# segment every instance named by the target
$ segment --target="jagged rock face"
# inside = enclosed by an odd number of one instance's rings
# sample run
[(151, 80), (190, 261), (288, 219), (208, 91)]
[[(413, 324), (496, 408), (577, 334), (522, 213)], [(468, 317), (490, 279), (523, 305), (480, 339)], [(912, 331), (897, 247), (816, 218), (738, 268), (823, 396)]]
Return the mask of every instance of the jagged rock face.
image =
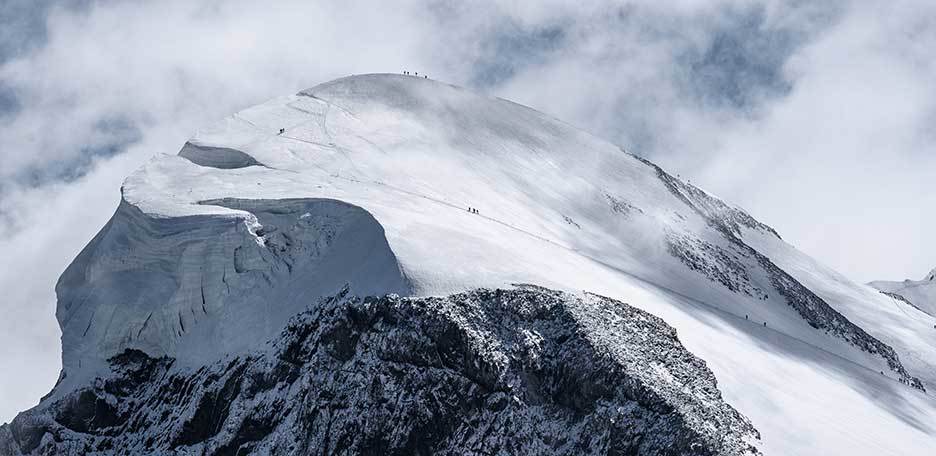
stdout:
[(729, 250), (686, 234), (668, 233), (667, 246), (667, 251), (691, 269), (704, 275), (711, 280), (737, 293), (741, 293), (761, 299), (767, 299), (766, 293), (751, 282), (750, 275), (741, 259), (750, 257), (746, 253), (736, 248)]
[(740, 258), (752, 260), (765, 274), (772, 288), (812, 327), (844, 340), (865, 352), (883, 358), (891, 370), (898, 374), (901, 382), (923, 391), (925, 387), (920, 379), (911, 375), (903, 365), (894, 349), (849, 320), (812, 291), (775, 264), (772, 260), (744, 242), (742, 227), (767, 233), (779, 239), (779, 235), (770, 227), (759, 222), (745, 212), (729, 206), (698, 188), (674, 178), (654, 163), (640, 159), (656, 170), (658, 176), (676, 197), (682, 200), (711, 226), (721, 233), (729, 243), (731, 252), (684, 234), (680, 237), (669, 232), (667, 238), (668, 251), (691, 269), (702, 273), (712, 280), (735, 292), (741, 292), (759, 299), (767, 299), (768, 295), (761, 289), (750, 284), (749, 273)]
[(441, 298), (354, 298), (342, 294), (322, 301), (292, 319), (267, 351), (223, 360), (195, 371), (175, 367), (171, 358), (153, 358), (132, 349), (110, 360), (113, 373), (46, 406), (23, 414), (0, 430), (0, 452), (7, 454), (129, 454), (150, 453), (207, 454), (575, 454), (718, 455), (756, 454), (757, 432), (748, 420), (721, 399), (714, 377), (705, 364), (682, 347), (673, 329), (660, 319), (621, 302), (594, 295), (575, 296), (531, 286), (510, 290), (479, 290)]

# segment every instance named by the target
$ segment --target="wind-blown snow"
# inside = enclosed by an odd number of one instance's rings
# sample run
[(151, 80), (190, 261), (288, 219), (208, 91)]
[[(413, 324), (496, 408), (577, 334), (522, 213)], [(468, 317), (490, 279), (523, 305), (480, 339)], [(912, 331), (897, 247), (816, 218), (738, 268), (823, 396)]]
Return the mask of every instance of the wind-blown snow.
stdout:
[(126, 180), (118, 213), (63, 275), (58, 287), (65, 378), (57, 391), (66, 391), (106, 366), (103, 360), (128, 348), (139, 348), (154, 356), (168, 355), (194, 365), (260, 346), (315, 297), (331, 294), (348, 281), (356, 294), (446, 295), (480, 287), (498, 288), (525, 282), (566, 290), (585, 290), (620, 299), (662, 318), (677, 329), (686, 347), (709, 363), (726, 397), (761, 430), (766, 454), (923, 454), (936, 443), (936, 400), (907, 384), (917, 375), (931, 390), (936, 384), (936, 345), (932, 317), (921, 312), (898, 315), (887, 297), (833, 275), (785, 243), (770, 228), (694, 188), (669, 179), (660, 170), (613, 145), (528, 108), (430, 80), (400, 75), (365, 75), (341, 79), (251, 108), (200, 131), (177, 155), (159, 155)]

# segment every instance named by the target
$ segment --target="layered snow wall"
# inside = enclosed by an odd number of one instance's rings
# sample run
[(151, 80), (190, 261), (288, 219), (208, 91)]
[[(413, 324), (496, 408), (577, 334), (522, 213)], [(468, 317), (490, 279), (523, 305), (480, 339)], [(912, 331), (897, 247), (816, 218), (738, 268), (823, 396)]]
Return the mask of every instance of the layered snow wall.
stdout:
[(169, 355), (183, 360), (202, 361), (261, 345), (291, 317), (322, 295), (333, 293), (347, 284), (363, 295), (409, 292), (407, 282), (376, 220), (361, 208), (334, 200), (306, 199), (284, 200), (228, 200), (205, 201), (201, 204), (232, 209), (228, 214), (169, 217), (151, 216), (123, 200), (113, 218), (67, 269), (56, 286), (60, 304), (56, 313), (63, 331), (63, 358), (67, 368), (80, 368), (81, 363), (95, 362), (128, 348), (140, 349), (154, 356)]

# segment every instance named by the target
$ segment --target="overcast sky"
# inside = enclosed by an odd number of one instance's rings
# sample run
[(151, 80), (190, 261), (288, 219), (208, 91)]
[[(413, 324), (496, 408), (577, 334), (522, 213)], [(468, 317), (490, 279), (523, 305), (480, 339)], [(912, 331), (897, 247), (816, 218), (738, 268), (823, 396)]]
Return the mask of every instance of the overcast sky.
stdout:
[(278, 95), (289, 94), (345, 74), (410, 70), (529, 105), (644, 155), (772, 225), (790, 243), (856, 280), (919, 278), (936, 265), (936, 245), (926, 237), (934, 229), (936, 168), (936, 5), (930, 1), (663, 1), (631, 2), (511, 1), (499, 5), (468, 1), (353, 1), (263, 2), (200, 0), (148, 2), (98, 1), (0, 0), (0, 290), (0, 423), (33, 404), (51, 388), (58, 374), (60, 350), (53, 289), (57, 276), (114, 212), (122, 179), (155, 153), (175, 153), (196, 127)]

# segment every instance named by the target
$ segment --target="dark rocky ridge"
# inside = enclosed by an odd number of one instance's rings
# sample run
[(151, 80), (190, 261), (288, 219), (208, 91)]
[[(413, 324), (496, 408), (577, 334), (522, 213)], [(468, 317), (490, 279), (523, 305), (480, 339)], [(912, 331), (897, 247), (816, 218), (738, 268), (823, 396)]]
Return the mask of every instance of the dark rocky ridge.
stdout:
[(139, 351), (128, 351), (111, 359), (113, 374), (63, 398), (20, 414), (11, 424), (0, 427), (0, 454), (71, 454), (565, 454), (716, 455), (756, 454), (757, 432), (750, 422), (722, 400), (714, 376), (704, 362), (684, 349), (672, 329), (661, 319), (612, 299), (594, 295), (574, 296), (529, 285), (510, 290), (479, 290), (441, 298), (354, 298), (344, 293), (320, 302), (293, 318), (269, 349), (251, 355), (226, 359), (194, 371), (174, 367), (172, 358), (154, 359)]
[(763, 300), (769, 298), (765, 292), (751, 283), (749, 275), (740, 257), (748, 258), (744, 252), (728, 251), (720, 247), (685, 233), (667, 232), (667, 249), (670, 254), (678, 259), (691, 269), (701, 273), (714, 282), (718, 283), (736, 293), (741, 293)]

